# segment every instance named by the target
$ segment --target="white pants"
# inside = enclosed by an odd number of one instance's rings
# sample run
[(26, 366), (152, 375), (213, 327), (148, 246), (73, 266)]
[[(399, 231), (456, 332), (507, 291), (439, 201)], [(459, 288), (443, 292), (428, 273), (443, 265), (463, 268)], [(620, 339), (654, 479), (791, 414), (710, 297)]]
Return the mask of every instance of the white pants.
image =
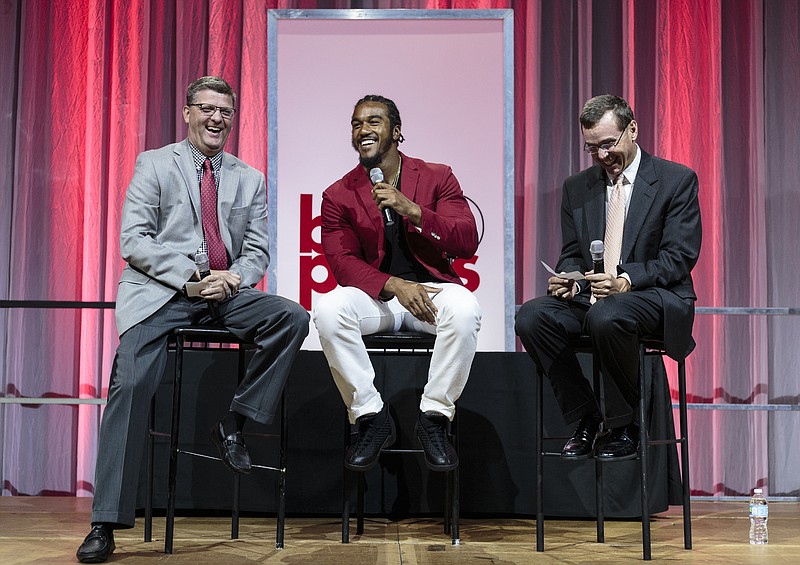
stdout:
[(361, 336), (387, 331), (410, 330), (437, 335), (431, 359), (428, 380), (421, 398), (420, 411), (437, 411), (452, 420), (455, 410), (455, 402), (460, 396), (466, 384), (477, 345), (477, 333), (480, 329), (481, 311), (475, 296), (463, 286), (451, 283), (423, 283), (443, 290), (431, 296), (437, 310), (435, 326), (418, 320), (402, 306), (396, 298), (385, 302), (374, 299), (358, 288), (337, 286), (334, 290), (318, 298), (313, 313), (321, 344), (336, 384), (347, 407), (351, 424), (361, 415), (379, 412), (383, 406), (382, 398), (374, 385), (374, 370)]

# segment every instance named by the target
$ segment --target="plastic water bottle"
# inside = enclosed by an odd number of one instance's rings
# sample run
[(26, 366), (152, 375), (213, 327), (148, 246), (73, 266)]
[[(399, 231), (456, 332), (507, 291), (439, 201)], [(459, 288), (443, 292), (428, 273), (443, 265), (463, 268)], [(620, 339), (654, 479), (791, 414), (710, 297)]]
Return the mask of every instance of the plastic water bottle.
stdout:
[(768, 544), (768, 530), (767, 526), (768, 518), (768, 504), (766, 499), (763, 495), (762, 489), (754, 489), (753, 495), (749, 502), (750, 529), (749, 534), (749, 540), (750, 544)]

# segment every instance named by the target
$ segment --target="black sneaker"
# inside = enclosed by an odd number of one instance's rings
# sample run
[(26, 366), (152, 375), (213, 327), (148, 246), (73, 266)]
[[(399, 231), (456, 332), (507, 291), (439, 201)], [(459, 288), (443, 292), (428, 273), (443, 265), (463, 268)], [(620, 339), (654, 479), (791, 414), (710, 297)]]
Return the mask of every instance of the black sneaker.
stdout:
[(396, 436), (395, 424), (385, 404), (378, 414), (363, 415), (356, 420), (356, 430), (351, 437), (351, 442), (345, 454), (345, 468), (355, 471), (366, 471), (377, 463), (381, 449), (391, 446), (395, 442)]
[(426, 464), (431, 471), (450, 471), (456, 469), (458, 465), (458, 457), (455, 449), (450, 442), (447, 435), (448, 418), (440, 413), (430, 411), (420, 414), (419, 419), (415, 427), (417, 437), (424, 451)]
[(103, 563), (108, 559), (115, 549), (113, 530), (105, 524), (93, 524), (90, 532), (86, 537), (76, 553), (77, 560), (82, 563)]

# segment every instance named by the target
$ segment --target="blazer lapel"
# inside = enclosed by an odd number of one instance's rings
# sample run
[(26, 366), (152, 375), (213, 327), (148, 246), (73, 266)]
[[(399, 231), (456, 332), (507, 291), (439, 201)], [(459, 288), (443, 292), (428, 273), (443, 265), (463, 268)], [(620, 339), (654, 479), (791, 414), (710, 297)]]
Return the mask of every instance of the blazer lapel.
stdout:
[(375, 230), (379, 233), (383, 233), (383, 220), (380, 212), (371, 195), (372, 185), (366, 171), (359, 165), (358, 169), (354, 171), (351, 179), (351, 186), (356, 198), (361, 204), (372, 223)]
[[(600, 168), (597, 166), (597, 174), (590, 177), (587, 181), (587, 199), (585, 208), (587, 216), (586, 221), (586, 226), (589, 241), (600, 240), (604, 240), (606, 213), (606, 208), (605, 204), (606, 196), (606, 182)], [(588, 248), (581, 251), (585, 254), (589, 253)]]
[[(199, 184), (197, 178), (197, 173), (192, 156), (191, 151), (188, 145), (188, 140), (185, 140), (175, 146), (175, 161), (185, 182), (195, 217), (195, 225), (202, 226), (200, 193)], [(200, 233), (201, 238), (203, 233)]]
[(233, 167), (233, 163), (227, 153), (223, 153), (222, 166), (220, 177), (220, 184), (218, 188), (217, 201), (220, 233), (229, 255), (233, 256), (232, 249), (232, 240), (229, 228), (229, 222), (226, 220), (229, 216), (234, 204), (240, 175), (238, 171)]
[(623, 262), (627, 261), (631, 254), (639, 234), (649, 211), (653, 204), (658, 188), (658, 180), (650, 156), (642, 151), (642, 157), (632, 191), (630, 203), (624, 226), (622, 247), (620, 257)]
[[(402, 159), (401, 168), (401, 174), (400, 189), (404, 196), (413, 202), (425, 204), (430, 201), (430, 197), (418, 197), (417, 193), (419, 186), (419, 170), (412, 164), (410, 160), (401, 154)], [(407, 229), (411, 229), (411, 222), (407, 222)]]

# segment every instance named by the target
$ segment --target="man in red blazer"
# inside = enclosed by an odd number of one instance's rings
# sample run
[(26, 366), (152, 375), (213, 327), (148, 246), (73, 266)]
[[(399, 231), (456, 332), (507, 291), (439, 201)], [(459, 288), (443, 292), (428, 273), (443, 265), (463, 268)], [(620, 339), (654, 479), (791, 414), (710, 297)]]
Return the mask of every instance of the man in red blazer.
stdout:
[[(638, 343), (641, 335), (663, 338), (667, 354), (677, 360), (684, 359), (696, 345), (691, 337), (696, 297), (691, 272), (698, 259), (702, 237), (697, 174), (686, 166), (647, 154), (637, 145), (638, 125), (628, 103), (615, 95), (599, 95), (586, 102), (579, 119), (584, 140), (584, 150), (592, 156), (594, 165), (564, 180), (561, 212), (562, 249), (557, 266), (558, 273), (585, 272), (585, 280), (577, 282), (561, 276), (549, 277), (547, 295), (524, 303), (516, 316), (516, 331), (528, 353), (550, 381), (566, 423), (578, 422), (574, 433), (562, 450), (561, 458), (577, 460), (595, 457), (605, 460), (624, 460), (636, 457), (640, 435), (634, 408), (638, 405)], [(569, 345), (569, 338), (585, 332), (589, 334), (605, 380), (605, 414), (601, 415), (595, 396)], [(590, 247), (595, 240), (604, 241), (603, 272), (594, 273)]]
[(395, 442), (395, 425), (374, 384), (374, 370), (360, 336), (404, 329), (436, 334), (427, 383), (422, 395), (416, 433), (425, 453), (426, 463), (431, 470), (446, 471), (457, 468), (458, 457), (446, 434), (446, 423), (454, 417), (455, 403), (464, 389), (475, 352), (481, 314), (476, 298), (463, 285), (451, 264), (451, 257), (472, 257), (477, 249), (476, 222), (451, 168), (406, 156), (397, 150), (403, 140), (400, 115), (394, 102), (379, 95), (367, 95), (356, 103), (351, 120), (352, 144), (359, 156), (359, 165), (324, 191), (321, 210), (323, 251), (339, 286), (318, 299), (313, 314), (323, 349), (336, 384), (347, 407), (351, 424), (355, 424), (357, 433), (346, 454), (345, 466), (361, 472), (376, 464), (381, 449)]

